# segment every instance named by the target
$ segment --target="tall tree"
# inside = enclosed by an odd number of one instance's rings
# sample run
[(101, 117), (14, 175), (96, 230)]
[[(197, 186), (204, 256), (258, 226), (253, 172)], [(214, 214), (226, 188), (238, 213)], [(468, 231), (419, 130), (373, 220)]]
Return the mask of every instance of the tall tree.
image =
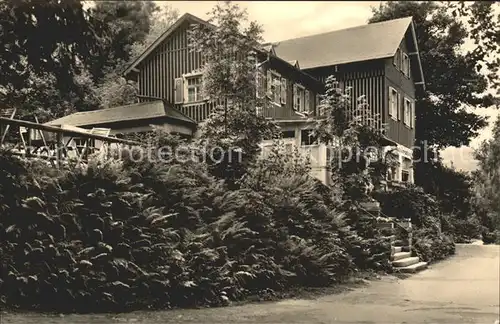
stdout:
[[(137, 101), (137, 96), (138, 91), (136, 82), (125, 79), (122, 73), (127, 64), (136, 58), (173, 24), (178, 18), (179, 14), (177, 10), (168, 5), (163, 5), (151, 12), (148, 18), (150, 21), (149, 30), (146, 35), (128, 39), (130, 43), (124, 42), (120, 45), (122, 54), (122, 58), (118, 60), (107, 58), (111, 61), (107, 62), (109, 66), (98, 82), (96, 90), (98, 96), (100, 100), (101, 107), (105, 108), (131, 104)], [(123, 23), (115, 22), (118, 26), (127, 25)], [(125, 17), (125, 20), (131, 20), (131, 17)], [(121, 18), (115, 16), (115, 19), (120, 20)], [(127, 52), (123, 52), (125, 48)]]
[(500, 231), (500, 116), (496, 121), (494, 125), (492, 138), (483, 142), (479, 149), (475, 153), (475, 157), (479, 162), (478, 169), (475, 173), (475, 183), (480, 205), (488, 212), (491, 224), (498, 230)]
[(179, 11), (171, 6), (167, 4), (162, 4), (158, 9), (152, 13), (151, 19), (151, 23), (148, 34), (144, 37), (142, 41), (137, 41), (131, 45), (130, 55), (132, 60), (139, 56), (148, 47), (165, 32), (166, 32), (171, 25), (179, 18)]
[(142, 43), (148, 34), (152, 24), (152, 15), (159, 9), (155, 2), (149, 1), (96, 1), (94, 6), (91, 10), (91, 16), (105, 25), (108, 33), (108, 35), (100, 48), (100, 53), (94, 57), (90, 71), (95, 81), (98, 82), (103, 78), (105, 74), (113, 71), (118, 67), (128, 63), (131, 57), (131, 50), (134, 43)]
[(208, 157), (212, 172), (219, 177), (227, 179), (229, 185), (235, 185), (255, 161), (260, 151), (259, 145), (264, 139), (273, 137), (276, 133), (276, 127), (262, 116), (256, 115), (256, 106), (265, 104), (264, 100), (255, 98), (256, 86), (257, 61), (255, 51), (261, 40), (262, 28), (255, 22), (248, 22), (247, 12), (241, 9), (238, 4), (227, 1), (223, 3), (218, 3), (209, 14), (208, 25), (198, 25), (194, 27), (189, 36), (190, 47), (201, 54), (205, 63), (202, 69), (203, 75), (202, 81), (204, 95), (217, 104), (216, 109), (201, 127), (202, 144), (206, 147), (215, 147), (222, 148), (224, 152), (219, 156), (210, 153)]
[[(374, 9), (370, 23), (410, 16), (413, 17), (426, 85), (426, 91), (417, 90), (416, 115), (416, 146), (426, 142), (428, 146), (440, 149), (450, 146), (468, 145), (473, 137), (477, 136), (479, 131), (487, 125), (486, 119), (475, 113), (473, 109), (491, 106), (497, 99), (485, 93), (488, 87), (498, 87), (498, 70), (500, 61), (498, 55), (500, 28), (500, 20), (493, 14), (497, 4), (493, 2), (478, 2), (460, 7), (450, 8), (444, 3), (429, 1), (392, 1), (382, 3), (379, 7)], [(423, 162), (416, 165), (416, 179), (422, 186), (428, 178), (433, 164)], [(466, 54), (459, 50), (470, 37), (474, 40), (474, 48)]]
[[(105, 33), (104, 27), (85, 10), (80, 1), (72, 0), (61, 3), (57, 1), (7, 0), (0, 2), (0, 38), (2, 45), (0, 52), (0, 73), (2, 77), (0, 83), (0, 102), (6, 106), (14, 106), (21, 108), (32, 99), (32, 94), (49, 86), (59, 92), (56, 96), (62, 101), (68, 102), (81, 100), (89, 95), (87, 87), (81, 87), (82, 78), (77, 78), (89, 63), (88, 59), (98, 52), (103, 37)], [(45, 108), (49, 110), (49, 105), (45, 102)]]
[(365, 190), (374, 184), (378, 184), (389, 168), (394, 165), (395, 160), (389, 153), (383, 150), (384, 141), (382, 133), (372, 126), (377, 116), (370, 111), (365, 96), (356, 97), (357, 105), (353, 119), (349, 119), (346, 113), (352, 101), (352, 93), (349, 87), (344, 93), (334, 77), (330, 76), (326, 79), (325, 94), (321, 96), (321, 100), (319, 109), (324, 112), (325, 118), (318, 120), (315, 128), (315, 132), (321, 142), (327, 144), (331, 150), (330, 164), (329, 168), (332, 173), (332, 178), (334, 185), (344, 192), (346, 199), (360, 200), (365, 199), (371, 199)]

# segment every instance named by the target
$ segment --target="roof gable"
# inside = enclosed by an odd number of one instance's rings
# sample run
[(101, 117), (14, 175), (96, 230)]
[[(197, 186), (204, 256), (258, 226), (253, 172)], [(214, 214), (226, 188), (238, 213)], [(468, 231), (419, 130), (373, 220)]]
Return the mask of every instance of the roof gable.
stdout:
[(161, 35), (140, 55), (130, 64), (124, 72), (124, 75), (126, 75), (137, 68), (137, 66), (153, 52), (157, 47), (159, 45), (166, 39), (179, 27), (185, 22), (187, 21), (194, 24), (199, 24), (212, 25), (207, 22), (193, 15), (187, 13), (183, 15), (173, 24)]
[(411, 17), (397, 19), (383, 22), (364, 25), (320, 34), (287, 40), (279, 42), (275, 49), (277, 55), (288, 61), (295, 60), (300, 61), (302, 69), (309, 69), (317, 67), (363, 61), (390, 57), (394, 55), (399, 45), (412, 21)]
[[(134, 60), (124, 72), (124, 75), (126, 75), (133, 71), (137, 69), (137, 66), (151, 54), (156, 48), (179, 28), (184, 22), (188, 21), (193, 24), (201, 24), (212, 28), (216, 28), (216, 26), (206, 21), (191, 14), (187, 13), (182, 16), (166, 31), (156, 40), (138, 57)], [(296, 60), (292, 60), (297, 64), (292, 64), (277, 55), (276, 56), (275, 45), (270, 43), (266, 44), (262, 44), (255, 49), (255, 50), (275, 58), (277, 60), (287, 63), (292, 67), (297, 69), (303, 76), (311, 79), (315, 81), (318, 81), (305, 72), (301, 71)]]

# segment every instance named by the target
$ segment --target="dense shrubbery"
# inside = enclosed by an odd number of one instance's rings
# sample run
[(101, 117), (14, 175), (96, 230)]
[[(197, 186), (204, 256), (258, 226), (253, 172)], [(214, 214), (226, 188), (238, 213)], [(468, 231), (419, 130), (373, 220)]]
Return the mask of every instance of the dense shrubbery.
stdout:
[(455, 253), (455, 244), (452, 235), (441, 233), (423, 228), (421, 229), (417, 229), (413, 231), (413, 243), (412, 248), (422, 261), (431, 262), (442, 260)]
[(480, 239), (482, 230), (482, 226), (479, 220), (473, 215), (472, 215), (466, 219), (462, 219), (453, 214), (450, 218), (450, 220), (452, 227), (452, 232), (454, 236), (455, 242), (460, 243), (469, 243), (475, 239)]
[(5, 239), (0, 249), (2, 256), (1, 302), (4, 306), (65, 312), (118, 311), (142, 308), (157, 308), (224, 305), (231, 300), (238, 300), (250, 295), (274, 295), (293, 286), (325, 286), (344, 279), (363, 264), (367, 268), (384, 268), (388, 263), (388, 247), (375, 246), (377, 256), (373, 257), (371, 241), (347, 226), (344, 214), (337, 211), (337, 202), (329, 189), (307, 176), (291, 172), (285, 177), (275, 173), (254, 189), (259, 172), (250, 172), (238, 190), (228, 190), (223, 181), (210, 176), (204, 164), (192, 162), (178, 164), (120, 161), (92, 161), (88, 166), (56, 171), (43, 165), (24, 161), (1, 151), (0, 192), (0, 235)]
[[(379, 192), (375, 193), (375, 197), (381, 203), (382, 211), (387, 216), (399, 218), (411, 218), (412, 225), (414, 226), (412, 248), (419, 257), (424, 261), (431, 262), (443, 259), (455, 252), (455, 243), (454, 232), (457, 226), (468, 226), (456, 221), (453, 216), (442, 212), (439, 201), (419, 188), (415, 187), (408, 187), (388, 192)], [(471, 232), (473, 229), (463, 229), (465, 233)]]
[(441, 214), (439, 205), (436, 199), (426, 193), (418, 187), (407, 187), (388, 192), (376, 192), (374, 195), (375, 199), (381, 203), (382, 211), (385, 215), (399, 219), (404, 218), (411, 218), (412, 224), (418, 227), (425, 227), (429, 228), (438, 226)]

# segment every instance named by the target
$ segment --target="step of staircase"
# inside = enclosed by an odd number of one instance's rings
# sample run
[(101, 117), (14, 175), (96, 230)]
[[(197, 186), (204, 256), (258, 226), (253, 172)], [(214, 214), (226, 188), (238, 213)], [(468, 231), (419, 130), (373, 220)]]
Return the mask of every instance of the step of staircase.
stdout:
[(397, 252), (392, 255), (392, 260), (395, 261), (407, 258), (409, 258), (413, 255), (412, 254), (411, 252), (406, 252), (400, 251), (402, 252)]
[(403, 251), (403, 248), (400, 246), (393, 246), (392, 248), (392, 252), (393, 254), (398, 253)]
[(428, 263), (426, 262), (419, 262), (408, 266), (402, 267), (395, 267), (394, 270), (399, 272), (406, 273), (414, 273), (427, 268), (428, 267)]
[(419, 257), (407, 257), (402, 259), (393, 261), (392, 264), (395, 267), (406, 267), (420, 262)]
[(392, 247), (392, 254), (398, 253), (401, 252), (409, 252), (410, 250), (411, 249), (407, 246), (397, 245)]

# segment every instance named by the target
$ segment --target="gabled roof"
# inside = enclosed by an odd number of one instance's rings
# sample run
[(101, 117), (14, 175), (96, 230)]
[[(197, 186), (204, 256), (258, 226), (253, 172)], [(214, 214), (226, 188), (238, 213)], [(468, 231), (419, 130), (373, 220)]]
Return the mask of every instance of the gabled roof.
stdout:
[(262, 50), (267, 52), (271, 54), (272, 55), (276, 55), (274, 48), (274, 45), (272, 44), (267, 44), (263, 46), (262, 45)]
[[(182, 16), (171, 26), (156, 40), (138, 57), (134, 60), (124, 72), (124, 75), (126, 75), (137, 68), (138, 65), (151, 53), (180, 26), (187, 21), (193, 24), (197, 24), (204, 25), (209, 27), (216, 28), (216, 26), (206, 21), (191, 14), (187, 13)], [(295, 68), (304, 76), (316, 82), (317, 80), (310, 75), (300, 70), (297, 65), (291, 64), (276, 54), (274, 45), (269, 43), (259, 46), (254, 50), (264, 53), (268, 54), (276, 59), (276, 60), (284, 62)]]
[(317, 67), (326, 66), (384, 58), (394, 56), (401, 41), (412, 23), (412, 17), (403, 18), (365, 25), (319, 34), (298, 38), (278, 42), (275, 48), (277, 55), (288, 61), (293, 60), (297, 60), (300, 62), (302, 69), (309, 69)]
[(161, 35), (139, 56), (134, 60), (124, 72), (124, 76), (129, 73), (136, 68), (138, 64), (144, 60), (152, 51), (168, 37), (180, 26), (185, 22), (188, 21), (195, 24), (200, 24), (211, 25), (211, 24), (189, 13), (185, 13)]
[(44, 123), (47, 125), (61, 125), (84, 126), (96, 125), (117, 122), (135, 120), (147, 119), (163, 117), (167, 117), (180, 120), (187, 122), (197, 124), (193, 120), (174, 109), (170, 107), (166, 107), (165, 103), (158, 99), (157, 101), (147, 102), (112, 108), (83, 112), (79, 112), (57, 119)]

